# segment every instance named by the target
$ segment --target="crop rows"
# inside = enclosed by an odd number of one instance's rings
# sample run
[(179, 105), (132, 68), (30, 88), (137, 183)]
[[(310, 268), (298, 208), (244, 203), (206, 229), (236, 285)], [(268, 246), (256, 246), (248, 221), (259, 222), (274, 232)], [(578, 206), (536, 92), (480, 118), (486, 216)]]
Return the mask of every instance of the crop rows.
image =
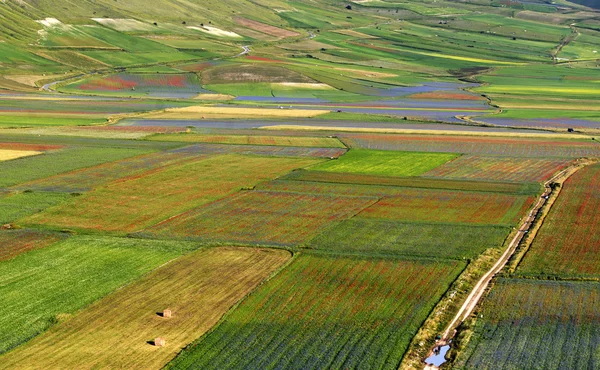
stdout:
[(240, 242), (254, 244), (267, 244), (294, 245), (306, 241), (332, 222), (350, 217), (377, 200), (371, 197), (350, 197), (338, 195), (327, 195), (271, 192), (259, 191), (246, 191), (191, 211), (153, 227), (149, 231), (160, 235), (184, 237), (210, 241)]
[(118, 288), (136, 279), (155, 268), (180, 255), (185, 249), (185, 243), (161, 242), (154, 241), (97, 237), (81, 237), (75, 236), (42, 249), (32, 250), (0, 264), (0, 304), (3, 308), (3, 314), (0, 318), (0, 354), (30, 339), (60, 320)]
[(193, 151), (204, 154), (215, 154), (232, 153), (244, 155), (276, 156), (285, 157), (303, 157), (326, 158), (336, 158), (342, 156), (347, 150), (340, 148), (321, 148), (299, 147), (270, 146), (268, 145), (238, 145), (216, 144), (198, 144), (179, 149), (183, 151)]
[(527, 254), (518, 269), (518, 273), (529, 275), (548, 275), (566, 277), (600, 278), (600, 263), (598, 263), (598, 254), (600, 250), (600, 185), (600, 165), (596, 164), (579, 170), (565, 182), (557, 200), (550, 211)]
[(317, 159), (307, 158), (288, 158), (245, 156), (230, 154), (199, 159), (156, 169), (117, 180), (86, 194), (63, 206), (53, 208), (23, 220), (28, 223), (109, 231), (132, 232), (152, 225), (170, 217), (226, 196), (245, 187), (251, 187), (262, 181), (274, 178), (296, 168), (302, 167), (316, 163)]
[(165, 141), (186, 142), (211, 143), (225, 144), (248, 145), (286, 146), (293, 147), (299, 147), (344, 148), (343, 144), (334, 138), (319, 137), (285, 136), (281, 136), (241, 135), (226, 135), (204, 134), (176, 134), (174, 135), (158, 135), (151, 138), (151, 140)]
[[(80, 312), (66, 323), (57, 325), (47, 333), (3, 357), (3, 367), (38, 367), (41, 363), (46, 368), (94, 369), (99, 368), (161, 368), (178, 353), (180, 349), (209, 330), (234, 305), (291, 257), (290, 252), (279, 250), (262, 250), (246, 248), (214, 248), (187, 255), (159, 268), (140, 280), (119, 290)], [(166, 340), (167, 346), (163, 348), (151, 346), (146, 342), (159, 336)], [(171, 310), (172, 318), (163, 318), (156, 314), (167, 308)]]
[(178, 369), (200, 368), (209, 369), (342, 368), (396, 369), (411, 339), (432, 308), (463, 267), (462, 262), (433, 262), (348, 258), (301, 255), (274, 279), (269, 281), (236, 308), (216, 329), (182, 352), (167, 368)]
[(542, 182), (548, 179), (556, 172), (566, 167), (571, 161), (567, 159), (517, 158), (471, 155), (466, 155), (458, 158), (432, 170), (424, 174), (425, 177), (434, 177), (458, 179), (471, 180), (487, 180), (502, 181), (525, 182)]
[(397, 176), (418, 176), (443, 164), (457, 157), (457, 154), (435, 153), (401, 152), (371, 150), (353, 149), (337, 160), (323, 163), (314, 167), (315, 170), (340, 173), (358, 173), (374, 175)]
[(300, 170), (292, 172), (281, 178), (298, 181), (333, 183), (363, 185), (382, 185), (415, 188), (423, 188), (487, 192), (504, 193), (537, 194), (540, 190), (540, 186), (535, 184), (519, 184), (511, 182), (497, 181), (468, 181), (449, 179), (413, 177), (398, 177), (380, 176), (346, 173), (338, 173), (319, 171), (315, 171), (311, 170)]
[(352, 148), (404, 151), (418, 151), (437, 152), (511, 156), (516, 157), (555, 157), (572, 158), (596, 156), (600, 156), (600, 145), (594, 142), (574, 141), (555, 141), (544, 139), (503, 138), (483, 137), (439, 136), (367, 134), (344, 134), (339, 136), (346, 145)]
[(360, 213), (357, 217), (422, 222), (451, 222), (481, 224), (493, 224), (514, 225), (531, 205), (534, 197), (488, 193), (477, 193), (453, 191), (428, 191), (412, 189), (408, 189), (397, 195), (384, 198), (372, 206), (367, 208)]
[(102, 147), (72, 147), (56, 151), (52, 151), (41, 155), (19, 159), (14, 161), (0, 162), (0, 188), (13, 186), (21, 183), (43, 178), (62, 173), (117, 160), (142, 154), (148, 150), (140, 149), (110, 148)]
[(501, 247), (510, 229), (502, 226), (412, 223), (389, 220), (383, 220), (352, 218), (329, 228), (306, 244), (310, 248), (340, 252), (359, 253), (367, 255), (378, 254), (442, 258), (474, 258), (487, 249)]
[(63, 234), (27, 229), (18, 229), (16, 230), (0, 230), (0, 261), (11, 259), (21, 254), (34, 249), (41, 249), (67, 237)]
[(190, 151), (172, 150), (170, 151), (147, 154), (74, 171), (45, 178), (26, 183), (16, 186), (17, 189), (29, 189), (47, 191), (74, 192), (79, 192), (88, 191), (106, 183), (125, 177), (163, 167), (194, 158), (199, 159), (202, 155)]
[(506, 279), (500, 279), (484, 302), (483, 308), (475, 328), (475, 333), (468, 345), (467, 349), (454, 368), (460, 369), (600, 369), (600, 314), (598, 310), (600, 303), (600, 284), (596, 283)]

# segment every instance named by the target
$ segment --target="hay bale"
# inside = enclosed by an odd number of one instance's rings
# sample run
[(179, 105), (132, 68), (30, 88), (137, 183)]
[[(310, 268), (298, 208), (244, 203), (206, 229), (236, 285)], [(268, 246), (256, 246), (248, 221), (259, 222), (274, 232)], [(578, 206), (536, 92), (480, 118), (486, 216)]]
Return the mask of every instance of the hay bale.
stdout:
[(162, 317), (165, 318), (171, 318), (172, 316), (172, 311), (169, 309), (165, 309), (164, 311), (163, 309)]
[(164, 338), (158, 337), (154, 339), (154, 345), (160, 347), (164, 347), (166, 344), (166, 342)]

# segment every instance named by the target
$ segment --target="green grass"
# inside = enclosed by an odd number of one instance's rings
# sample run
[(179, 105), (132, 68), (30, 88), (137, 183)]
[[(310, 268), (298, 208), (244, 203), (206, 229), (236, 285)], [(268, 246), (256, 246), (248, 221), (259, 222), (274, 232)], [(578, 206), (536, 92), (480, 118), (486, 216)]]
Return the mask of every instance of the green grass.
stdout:
[(17, 193), (12, 193), (4, 196), (0, 196), (0, 225), (11, 223), (19, 219), (36, 213), (48, 208), (60, 204), (72, 197), (70, 195), (62, 193), (42, 192), (21, 192)]
[(307, 248), (348, 253), (356, 253), (364, 255), (376, 255), (381, 254), (443, 258), (474, 258), (487, 249), (501, 247), (509, 231), (509, 227), (418, 223), (402, 222), (353, 218), (339, 223), (316, 237), (306, 244)]
[(344, 155), (336, 160), (324, 163), (310, 168), (313, 170), (349, 173), (357, 173), (374, 175), (395, 176), (418, 176), (451, 160), (459, 156), (455, 154), (441, 153), (401, 152), (355, 149), (349, 151)]
[(0, 188), (16, 185), (24, 182), (42, 178), (86, 167), (90, 167), (96, 165), (142, 154), (149, 152), (148, 150), (98, 147), (76, 147), (72, 148), (67, 148), (31, 157), (27, 157), (5, 162), (0, 162), (0, 172), (2, 175), (0, 178)]
[(212, 331), (184, 350), (167, 368), (172, 369), (246, 369), (307, 368), (348, 369), (352, 368), (397, 369), (408, 344), (432, 308), (463, 268), (460, 261), (431, 261), (366, 259), (326, 256), (301, 255), (275, 278), (269, 281), (244, 301)]
[(0, 127), (12, 128), (17, 127), (46, 126), (73, 126), (92, 125), (105, 123), (107, 120), (104, 118), (92, 118), (70, 117), (50, 117), (37, 115), (35, 116), (28, 116), (20, 115), (18, 116), (2, 115), (0, 117)]
[(83, 236), (71, 238), (49, 247), (23, 254), (11, 260), (0, 263), (0, 304), (3, 308), (3, 314), (0, 318), (0, 353), (5, 352), (47, 329), (55, 323), (120, 287), (136, 279), (155, 268), (191, 249), (192, 245), (180, 242), (162, 242), (143, 240)]

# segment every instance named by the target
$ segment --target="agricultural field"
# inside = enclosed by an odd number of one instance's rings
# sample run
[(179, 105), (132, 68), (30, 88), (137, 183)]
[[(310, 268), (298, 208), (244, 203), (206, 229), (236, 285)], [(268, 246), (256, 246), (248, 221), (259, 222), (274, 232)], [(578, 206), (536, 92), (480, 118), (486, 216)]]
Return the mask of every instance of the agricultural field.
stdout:
[(297, 368), (419, 370), (435, 346), (451, 340), (450, 354), (441, 368), (598, 369), (599, 218), (600, 132), (600, 13), (591, 0), (564, 1), (332, 0), (115, 1), (105, 0), (0, 0), (0, 308), (0, 368), (268, 369)]
[(89, 78), (83, 81), (74, 83), (61, 88), (61, 91), (73, 93), (95, 93), (105, 95), (128, 95), (169, 98), (190, 98), (207, 91), (201, 88), (199, 78), (194, 74), (160, 74), (156, 73), (150, 74), (128, 74), (122, 73), (108, 76), (96, 77)]
[(246, 191), (177, 216), (155, 226), (147, 231), (155, 235), (176, 237), (209, 242), (232, 242), (265, 245), (269, 244), (282, 245), (295, 245), (304, 242), (333, 222), (351, 217), (363, 209), (374, 203), (377, 199), (372, 197), (352, 197), (337, 195), (301, 194), (258, 191)]
[(407, 151), (420, 151), (454, 153), (460, 153), (478, 155), (497, 155), (502, 156), (539, 158), (548, 157), (569, 158), (592, 157), (600, 156), (600, 145), (590, 140), (549, 139), (537, 138), (494, 137), (450, 136), (400, 135), (372, 134), (343, 134), (338, 137), (350, 148), (356, 148), (380, 150)]
[(141, 149), (137, 149), (97, 147), (68, 147), (63, 149), (50, 151), (42, 155), (33, 156), (10, 161), (0, 162), (0, 171), (3, 175), (0, 179), (0, 188), (13, 186), (22, 183), (91, 166), (113, 161), (142, 154), (148, 151)]
[(40, 249), (50, 245), (60, 240), (67, 238), (68, 235), (60, 233), (41, 231), (29, 229), (19, 229), (15, 230), (0, 230), (0, 261), (8, 260), (28, 251), (35, 249)]
[(240, 145), (258, 145), (279, 146), (296, 147), (345, 148), (343, 144), (338, 140), (334, 138), (319, 137), (273, 136), (249, 135), (221, 135), (199, 134), (173, 134), (169, 135), (157, 135), (149, 138), (149, 140), (182, 142), (201, 143), (233, 144)]
[(442, 258), (474, 258), (487, 249), (500, 247), (509, 233), (509, 228), (500, 226), (443, 224), (439, 223), (415, 223), (359, 218), (345, 220), (321, 233), (306, 244), (306, 248), (334, 251), (341, 253), (358, 253), (368, 255), (391, 255)]
[(600, 165), (596, 164), (581, 169), (573, 175), (564, 183), (559, 196), (543, 224), (537, 236), (518, 269), (517, 273), (529, 276), (546, 276), (566, 278), (592, 278), (596, 280), (600, 278), (600, 267), (597, 262), (600, 244), (600, 234), (597, 229), (600, 224), (598, 212), (600, 201), (598, 195), (600, 188)]
[(426, 177), (433, 177), (470, 180), (488, 180), (522, 182), (542, 182), (548, 179), (555, 173), (569, 165), (572, 161), (565, 159), (558, 159), (554, 160), (539, 158), (519, 158), (465, 155), (436, 168), (423, 174)]
[[(317, 163), (320, 160), (307, 158), (287, 158), (243, 156), (234, 154), (228, 154), (209, 157), (202, 157), (183, 163), (164, 167), (116, 180), (75, 199), (64, 206), (54, 208), (22, 220), (23, 224), (49, 225), (81, 229), (116, 232), (130, 232), (139, 230), (191, 209), (229, 195), (245, 187), (252, 187), (258, 182), (270, 179), (294, 169)], [(105, 203), (107, 198), (112, 200), (110, 204)]]
[[(0, 298), (0, 302), (7, 312), (0, 321), (1, 355), (46, 330), (54, 324), (69, 317), (78, 310), (174, 258), (190, 247), (182, 243), (147, 241), (101, 237), (82, 237), (73, 237), (42, 249), (37, 249), (0, 263)], [(19, 235), (26, 240), (28, 235)]]
[[(171, 360), (186, 345), (213, 327), (229, 308), (254, 289), (290, 258), (291, 254), (287, 251), (243, 248), (215, 248), (195, 252), (164, 265), (134, 283), (103, 298), (65, 323), (60, 323), (26, 345), (1, 358), (4, 367), (35, 367), (41, 363), (49, 367), (65, 367), (85, 369), (110, 367), (160, 368)], [(153, 347), (147, 342), (163, 336), (168, 344), (166, 348)], [(169, 318), (159, 316), (167, 308), (171, 310), (173, 316)]]
[(517, 368), (538, 369), (593, 369), (600, 366), (598, 336), (600, 332), (597, 307), (600, 300), (600, 284), (593, 282), (546, 281), (523, 279), (499, 279), (489, 295), (484, 302), (480, 320), (476, 324), (474, 336), (469, 342), (467, 350), (461, 355), (453, 368), (460, 369), (513, 369)]
[(189, 368), (295, 368), (302, 367), (325, 368), (397, 368), (408, 343), (436, 301), (463, 267), (459, 261), (437, 262), (414, 260), (401, 260), (367, 259), (329, 256), (301, 255), (275, 279), (266, 283), (246, 300), (214, 330), (184, 350), (168, 367), (172, 369)]
[(393, 196), (385, 197), (375, 204), (359, 213), (358, 217), (374, 219), (391, 219), (405, 221), (428, 222), (454, 222), (470, 224), (482, 224), (515, 225), (519, 219), (531, 205), (533, 201), (533, 197), (502, 194), (466, 192), (454, 191), (440, 191), (407, 189)]
[(456, 158), (457, 154), (429, 153), (407, 152), (397, 152), (369, 150), (353, 149), (346, 154), (335, 161), (324, 163), (311, 168), (315, 170), (330, 172), (353, 173), (375, 175), (398, 176), (415, 176), (420, 175), (441, 165)]

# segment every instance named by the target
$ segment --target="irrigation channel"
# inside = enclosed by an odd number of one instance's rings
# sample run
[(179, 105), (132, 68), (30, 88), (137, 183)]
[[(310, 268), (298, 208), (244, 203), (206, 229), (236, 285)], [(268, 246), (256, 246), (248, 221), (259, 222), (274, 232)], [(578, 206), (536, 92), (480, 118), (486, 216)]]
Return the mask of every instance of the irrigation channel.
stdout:
[(561, 184), (581, 167), (581, 163), (575, 163), (557, 173), (543, 184), (544, 188), (544, 192), (539, 198), (527, 216), (520, 225), (515, 235), (504, 252), (498, 260), (487, 273), (482, 276), (473, 289), (442, 335), (425, 360), (426, 365), (425, 369), (428, 370), (438, 369), (438, 366), (445, 362), (445, 358), (440, 359), (441, 354), (443, 349), (444, 355), (449, 350), (452, 339), (456, 333), (456, 328), (468, 318), (472, 313), (495, 275), (502, 270), (512, 256), (523, 239), (533, 225), (542, 207), (546, 204), (553, 189), (550, 185), (562, 178)]

